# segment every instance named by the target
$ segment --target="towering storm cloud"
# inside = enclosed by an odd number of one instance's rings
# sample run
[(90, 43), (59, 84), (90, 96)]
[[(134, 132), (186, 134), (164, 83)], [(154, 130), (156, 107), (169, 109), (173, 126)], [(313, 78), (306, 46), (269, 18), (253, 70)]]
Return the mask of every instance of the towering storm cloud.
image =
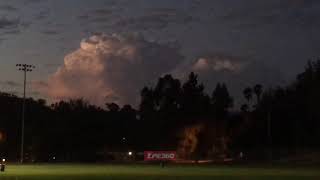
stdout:
[(149, 42), (140, 36), (134, 35), (114, 35), (96, 34), (87, 39), (82, 40), (79, 49), (67, 55), (64, 60), (64, 64), (52, 75), (48, 79), (47, 83), (36, 83), (37, 88), (41, 91), (46, 94), (54, 100), (58, 100), (72, 98), (84, 98), (95, 104), (101, 105), (106, 102), (129, 103), (136, 104), (139, 97), (139, 92), (144, 85), (152, 82), (160, 76), (165, 73), (172, 71), (184, 58), (180, 55), (177, 46), (166, 44), (159, 44), (155, 42)]

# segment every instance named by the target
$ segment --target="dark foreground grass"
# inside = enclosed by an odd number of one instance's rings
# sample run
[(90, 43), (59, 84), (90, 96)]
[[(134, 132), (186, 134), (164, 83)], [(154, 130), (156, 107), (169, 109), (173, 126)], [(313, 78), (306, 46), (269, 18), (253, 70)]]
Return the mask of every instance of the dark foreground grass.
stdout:
[(282, 167), (274, 168), (265, 168), (257, 167), (253, 168), (243, 167), (225, 167), (208, 166), (204, 167), (190, 166), (171, 166), (164, 168), (157, 166), (131, 165), (26, 165), (22, 166), (16, 165), (8, 165), (5, 173), (0, 173), (0, 180), (139, 180), (208, 180), (288, 180), (320, 180), (320, 168), (286, 168)]

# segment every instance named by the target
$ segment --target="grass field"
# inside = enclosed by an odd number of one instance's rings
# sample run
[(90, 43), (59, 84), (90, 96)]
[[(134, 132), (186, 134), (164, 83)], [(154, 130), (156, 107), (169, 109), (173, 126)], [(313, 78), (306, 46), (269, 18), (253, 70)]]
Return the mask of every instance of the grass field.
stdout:
[(81, 180), (126, 180), (135, 180), (139, 179), (144, 180), (213, 180), (211, 179), (219, 180), (320, 180), (320, 168), (287, 168), (283, 167), (273, 168), (265, 168), (257, 167), (253, 168), (245, 167), (208, 166), (204, 167), (190, 166), (170, 166), (163, 168), (156, 166), (132, 165), (26, 165), (22, 166), (16, 165), (7, 165), (6, 172), (0, 173), (0, 179), (3, 180)]

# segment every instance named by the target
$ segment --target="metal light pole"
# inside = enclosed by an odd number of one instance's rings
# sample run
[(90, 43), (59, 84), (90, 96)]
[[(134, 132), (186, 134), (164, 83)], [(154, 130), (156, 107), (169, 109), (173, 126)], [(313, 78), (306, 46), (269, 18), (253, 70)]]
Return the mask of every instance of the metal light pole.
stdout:
[(272, 129), (271, 118), (271, 110), (269, 110), (268, 115), (268, 121), (267, 119), (268, 123), (267, 127), (268, 129), (268, 133), (269, 149), (269, 159), (271, 163), (273, 159), (273, 147), (272, 136), (272, 132), (271, 127)]
[(35, 67), (36, 66), (25, 64), (16, 64), (16, 68), (17, 66), (19, 71), (23, 71), (24, 75), (24, 85), (23, 98), (22, 111), (22, 115), (21, 132), (21, 142), (20, 159), (20, 163), (23, 163), (24, 159), (24, 138), (25, 114), (25, 109), (26, 91), (26, 86), (27, 72), (32, 72)]

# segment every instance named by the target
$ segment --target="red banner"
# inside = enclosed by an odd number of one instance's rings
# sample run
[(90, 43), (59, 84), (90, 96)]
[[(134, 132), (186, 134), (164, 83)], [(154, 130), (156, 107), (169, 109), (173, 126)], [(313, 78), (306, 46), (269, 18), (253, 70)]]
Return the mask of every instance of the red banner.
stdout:
[(172, 161), (176, 160), (176, 152), (174, 151), (145, 151), (144, 154), (144, 160), (147, 161)]

